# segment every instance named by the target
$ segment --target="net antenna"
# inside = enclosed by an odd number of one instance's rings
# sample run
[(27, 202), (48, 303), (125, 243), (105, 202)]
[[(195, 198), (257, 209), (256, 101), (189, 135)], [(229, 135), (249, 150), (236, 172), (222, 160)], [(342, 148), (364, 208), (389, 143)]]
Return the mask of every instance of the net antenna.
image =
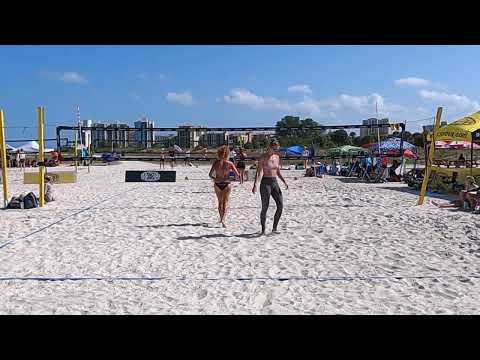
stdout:
[(80, 109), (79, 105), (77, 105), (76, 110), (76, 116), (79, 136), (80, 141), (80, 145), (83, 145), (82, 134), (81, 124)]
[[(381, 153), (381, 149), (380, 132), (380, 127), (377, 127), (377, 132), (378, 150), (378, 154), (380, 158)], [(378, 103), (376, 100), (376, 111), (377, 125), (379, 125), (379, 118), (378, 107)]]

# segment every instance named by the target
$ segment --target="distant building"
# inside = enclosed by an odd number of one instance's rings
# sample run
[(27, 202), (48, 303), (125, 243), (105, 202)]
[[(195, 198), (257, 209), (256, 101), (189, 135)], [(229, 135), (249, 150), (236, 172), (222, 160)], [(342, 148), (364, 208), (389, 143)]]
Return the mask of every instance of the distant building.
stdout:
[(251, 143), (252, 139), (252, 133), (249, 131), (233, 131), (227, 133), (227, 139), (228, 145), (243, 145), (249, 143)]
[(129, 138), (128, 133), (129, 125), (125, 124), (121, 124), (117, 123), (118, 124), (108, 124), (106, 128), (107, 138), (107, 143), (114, 148), (125, 148), (129, 146)]
[(224, 131), (207, 131), (201, 135), (200, 138), (199, 145), (206, 147), (213, 148), (217, 148), (219, 147), (227, 144), (227, 133)]
[(207, 133), (206, 127), (199, 126), (195, 126), (191, 124), (179, 125), (177, 132), (178, 140), (178, 145), (183, 149), (193, 149), (198, 146), (203, 144), (201, 142), (202, 137)]
[(264, 142), (275, 136), (275, 131), (253, 131), (251, 137), (251, 141), (253, 144), (260, 143)]
[(138, 121), (134, 123), (134, 127), (139, 130), (135, 132), (135, 140), (137, 144), (146, 148), (150, 148), (155, 142), (155, 138), (153, 128), (155, 127), (154, 122), (145, 117)]
[[(360, 137), (370, 136), (374, 136), (376, 137), (379, 133), (382, 138), (383, 135), (383, 137), (391, 134), (391, 130), (390, 127), (382, 127), (378, 128), (376, 127), (372, 127), (370, 128), (361, 128), (360, 131)], [(389, 120), (388, 118), (380, 119), (372, 118), (368, 118), (370, 119), (364, 120), (362, 121), (362, 125), (373, 125), (386, 124), (390, 124)]]
[(94, 148), (107, 146), (107, 135), (106, 128), (107, 124), (101, 123), (93, 123), (93, 127), (96, 128), (101, 128), (99, 129), (92, 130), (92, 144)]
[(158, 145), (163, 148), (168, 148), (173, 145), (177, 143), (177, 136), (175, 135), (157, 135), (159, 136), (155, 136), (155, 144)]
[[(114, 123), (101, 123), (97, 122), (89, 125), (98, 129), (91, 130), (91, 141), (93, 148), (101, 147), (105, 147), (124, 148), (128, 147), (130, 143), (129, 132), (128, 130), (129, 126), (128, 124)], [(86, 134), (84, 139), (88, 140), (88, 134)], [(88, 144), (85, 141), (84, 144)]]

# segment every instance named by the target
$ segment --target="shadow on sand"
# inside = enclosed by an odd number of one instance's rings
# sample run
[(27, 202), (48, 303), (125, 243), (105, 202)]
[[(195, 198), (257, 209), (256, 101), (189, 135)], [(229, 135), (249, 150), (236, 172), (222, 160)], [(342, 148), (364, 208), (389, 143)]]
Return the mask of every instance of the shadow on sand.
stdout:
[[(417, 196), (419, 195), (419, 190), (414, 189), (408, 187), (406, 183), (393, 182), (390, 184), (398, 184), (398, 186), (388, 186), (389, 183), (370, 183), (365, 181), (358, 178), (349, 178), (346, 177), (342, 178), (336, 178), (344, 183), (353, 183), (370, 184), (377, 185), (375, 184), (382, 185), (377, 188), (411, 194)], [(455, 194), (435, 193), (429, 192), (427, 191), (425, 195), (430, 198), (441, 199), (447, 201), (455, 200), (456, 198)]]
[(183, 227), (190, 226), (205, 227), (209, 227), (209, 224), (205, 223), (180, 223), (178, 224), (168, 224), (148, 225), (143, 225), (137, 226), (135, 227), (142, 228), (153, 228), (172, 227)]
[(244, 234), (237, 234), (233, 235), (219, 234), (210, 234), (206, 235), (192, 236), (178, 237), (177, 240), (196, 240), (214, 238), (233, 238), (237, 237), (249, 239), (252, 238), (256, 238), (262, 236), (258, 233), (248, 233)]
[[(450, 194), (426, 192), (425, 196), (431, 198), (439, 199), (447, 201), (451, 201), (457, 199), (456, 195)], [(404, 187), (382, 187), (382, 189), (397, 191), (405, 193), (408, 193), (417, 196), (419, 195), (419, 190), (412, 189), (406, 186)]]

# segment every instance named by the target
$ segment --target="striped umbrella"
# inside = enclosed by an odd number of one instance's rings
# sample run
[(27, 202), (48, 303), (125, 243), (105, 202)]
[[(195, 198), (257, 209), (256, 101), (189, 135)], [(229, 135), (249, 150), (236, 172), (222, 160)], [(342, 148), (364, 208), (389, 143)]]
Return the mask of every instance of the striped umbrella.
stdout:
[[(397, 138), (393, 137), (395, 138), (390, 138), (380, 143), (380, 147), (382, 152), (393, 151), (398, 151), (400, 150), (401, 138)], [(412, 152), (416, 152), (417, 148), (416, 146), (406, 141), (403, 141), (403, 150), (411, 150)], [(378, 144), (371, 144), (373, 145), (368, 148), (373, 152), (378, 152)]]

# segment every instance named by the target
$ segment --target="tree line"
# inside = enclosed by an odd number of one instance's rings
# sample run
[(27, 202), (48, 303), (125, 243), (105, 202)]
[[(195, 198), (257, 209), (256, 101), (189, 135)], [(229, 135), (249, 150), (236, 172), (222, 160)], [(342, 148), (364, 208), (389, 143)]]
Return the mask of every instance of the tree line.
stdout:
[[(312, 143), (316, 145), (320, 148), (329, 148), (347, 145), (357, 146), (361, 147), (363, 145), (378, 142), (377, 136), (366, 136), (362, 137), (357, 135), (355, 131), (348, 132), (343, 129), (327, 132), (324, 130), (315, 130), (301, 129), (308, 127), (323, 126), (310, 118), (302, 119), (292, 116), (286, 116), (276, 123), (276, 135), (279, 139), (282, 146), (291, 146), (298, 145), (307, 147)], [(412, 133), (405, 131), (403, 137), (404, 140), (423, 149), (424, 143), (423, 133)], [(381, 141), (392, 137), (400, 137), (400, 132), (396, 131), (387, 136), (382, 136)], [(292, 130), (286, 131), (281, 129), (285, 127), (296, 127), (301, 128), (298, 130)]]

